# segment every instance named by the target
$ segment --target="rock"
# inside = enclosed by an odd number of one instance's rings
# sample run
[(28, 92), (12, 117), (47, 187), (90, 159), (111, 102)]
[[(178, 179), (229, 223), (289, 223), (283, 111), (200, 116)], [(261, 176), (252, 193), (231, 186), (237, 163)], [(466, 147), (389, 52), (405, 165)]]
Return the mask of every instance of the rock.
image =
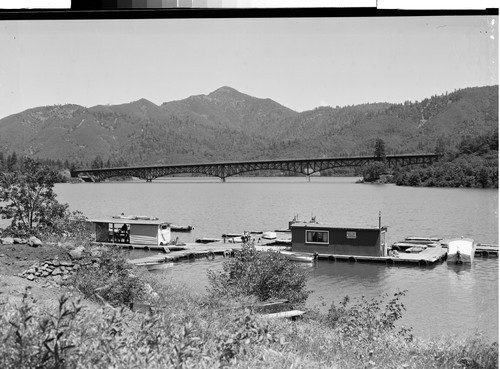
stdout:
[(62, 281), (62, 277), (63, 276), (57, 275), (53, 277), (53, 281), (56, 283), (61, 283)]
[(0, 238), (2, 244), (4, 244), (9, 245), (14, 244), (14, 239), (11, 237)]
[(52, 265), (56, 267), (60, 266), (60, 264), (59, 260), (55, 259), (52, 261)]
[(69, 261), (60, 261), (60, 265), (63, 266), (68, 267), (72, 267), (73, 265), (73, 263)]
[(29, 274), (26, 276), (26, 280), (27, 279), (31, 281), (32, 281), (36, 278), (35, 277), (33, 274)]
[(44, 270), (41, 274), (42, 277), (47, 277), (49, 274), (49, 272), (45, 271)]
[(16, 244), (24, 244), (28, 242), (24, 239), (20, 238), (15, 237), (17, 238), (13, 238), (13, 243)]
[(63, 273), (61, 269), (61, 268), (58, 267), (54, 269), (51, 274), (55, 276), (61, 275)]
[(27, 270), (26, 273), (28, 274), (32, 274), (36, 273), (37, 269), (36, 271), (36, 268), (31, 268)]
[(82, 246), (80, 246), (70, 251), (69, 252), (70, 257), (74, 260), (78, 260), (83, 258), (83, 254), (85, 250), (86, 249)]
[(42, 246), (42, 241), (36, 237), (32, 236), (31, 236), (28, 241), (27, 244), (32, 247), (37, 247)]

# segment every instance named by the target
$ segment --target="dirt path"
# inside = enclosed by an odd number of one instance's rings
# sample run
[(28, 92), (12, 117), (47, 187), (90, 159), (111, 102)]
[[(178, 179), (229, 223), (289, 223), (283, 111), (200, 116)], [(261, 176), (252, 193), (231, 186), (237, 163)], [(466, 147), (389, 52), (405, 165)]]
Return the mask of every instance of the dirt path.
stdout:
[(18, 275), (32, 266), (35, 262), (57, 259), (61, 261), (70, 259), (67, 248), (61, 246), (50, 244), (35, 248), (31, 247), (26, 244), (12, 244), (10, 245), (0, 244), (0, 306), (4, 304), (8, 301), (16, 300), (20, 300), (28, 287), (32, 297), (38, 300), (56, 300), (64, 293), (69, 291), (65, 288), (57, 287), (50, 283), (30, 281), (24, 278), (19, 277)]

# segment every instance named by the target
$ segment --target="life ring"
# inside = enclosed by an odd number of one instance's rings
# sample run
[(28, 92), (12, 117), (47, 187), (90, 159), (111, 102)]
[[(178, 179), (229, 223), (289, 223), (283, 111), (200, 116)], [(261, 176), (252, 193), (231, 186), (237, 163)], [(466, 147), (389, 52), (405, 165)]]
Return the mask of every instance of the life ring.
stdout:
[(214, 260), (215, 258), (215, 253), (211, 251), (209, 251), (206, 255), (207, 259), (210, 260)]

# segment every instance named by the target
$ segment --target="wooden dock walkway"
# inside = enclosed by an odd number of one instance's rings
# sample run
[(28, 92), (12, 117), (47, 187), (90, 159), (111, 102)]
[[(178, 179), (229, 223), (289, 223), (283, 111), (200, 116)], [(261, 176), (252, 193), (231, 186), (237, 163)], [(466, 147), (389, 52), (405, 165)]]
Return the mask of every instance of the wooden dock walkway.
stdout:
[(369, 262), (384, 263), (388, 265), (403, 264), (410, 264), (424, 266), (431, 265), (438, 262), (442, 262), (446, 260), (447, 252), (447, 248), (436, 247), (424, 249), (420, 252), (416, 253), (399, 252), (389, 256), (365, 256), (343, 255), (318, 254), (318, 259), (326, 259), (330, 261), (364, 262)]
[[(185, 260), (206, 259), (213, 260), (217, 257), (230, 257), (234, 255), (234, 250), (241, 249), (242, 243), (234, 243), (215, 242), (206, 244), (194, 243), (171, 247), (176, 251), (164, 252), (164, 246), (158, 247), (160, 253), (138, 259), (133, 259), (128, 262), (138, 266), (144, 266), (153, 268), (152, 266), (165, 263), (173, 263)], [(434, 264), (445, 261), (447, 256), (447, 249), (444, 247), (429, 247), (417, 253), (403, 252), (397, 252), (384, 257), (368, 256), (318, 254), (318, 259), (333, 261), (382, 263), (389, 265), (403, 264), (425, 266)], [(498, 257), (498, 246), (492, 245), (478, 245), (476, 249), (476, 256), (489, 257)], [(272, 246), (273, 242), (255, 244), (256, 249), (260, 251), (273, 250), (286, 250), (287, 246)]]
[(498, 252), (499, 248), (498, 245), (482, 244), (476, 244), (475, 256), (481, 256), (486, 258), (493, 257), (497, 257), (498, 259)]

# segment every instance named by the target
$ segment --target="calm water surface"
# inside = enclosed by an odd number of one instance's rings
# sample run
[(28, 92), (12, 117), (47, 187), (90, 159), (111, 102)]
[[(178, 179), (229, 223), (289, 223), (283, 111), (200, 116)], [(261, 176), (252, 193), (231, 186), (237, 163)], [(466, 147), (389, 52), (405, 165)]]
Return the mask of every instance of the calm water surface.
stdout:
[[(153, 182), (58, 184), (56, 190), (59, 202), (67, 202), (73, 210), (82, 210), (87, 217), (107, 217), (122, 213), (152, 215), (179, 225), (194, 225), (196, 230), (189, 234), (175, 234), (182, 242), (191, 242), (200, 237), (219, 237), (225, 232), (262, 231), (286, 228), (290, 219), (297, 213), (302, 221), (314, 216), (321, 222), (347, 226), (378, 226), (378, 212), (382, 211), (382, 224), (388, 226), (387, 242), (391, 243), (409, 236), (470, 237), (481, 243), (498, 244), (498, 190), (415, 188), (386, 185), (367, 185), (355, 184), (355, 178), (336, 178), (312, 177), (310, 183), (304, 178), (229, 178), (225, 184), (213, 179), (172, 178)], [(330, 304), (332, 300), (339, 301), (344, 296), (372, 298), (385, 293), (391, 294), (399, 290), (408, 290), (404, 300), (407, 310), (403, 323), (413, 327), (415, 332), (422, 336), (438, 336), (444, 334), (465, 334), (478, 330), (493, 339), (498, 339), (498, 259), (477, 259), (472, 267), (454, 267), (443, 264), (424, 268), (321, 261), (313, 266), (303, 266), (309, 273), (308, 285), (314, 292), (308, 300), (309, 304)], [(205, 292), (207, 269), (221, 268), (221, 259), (211, 262), (198, 260), (193, 263), (180, 263), (166, 272), (166, 279), (176, 283), (184, 283), (196, 292)]]

